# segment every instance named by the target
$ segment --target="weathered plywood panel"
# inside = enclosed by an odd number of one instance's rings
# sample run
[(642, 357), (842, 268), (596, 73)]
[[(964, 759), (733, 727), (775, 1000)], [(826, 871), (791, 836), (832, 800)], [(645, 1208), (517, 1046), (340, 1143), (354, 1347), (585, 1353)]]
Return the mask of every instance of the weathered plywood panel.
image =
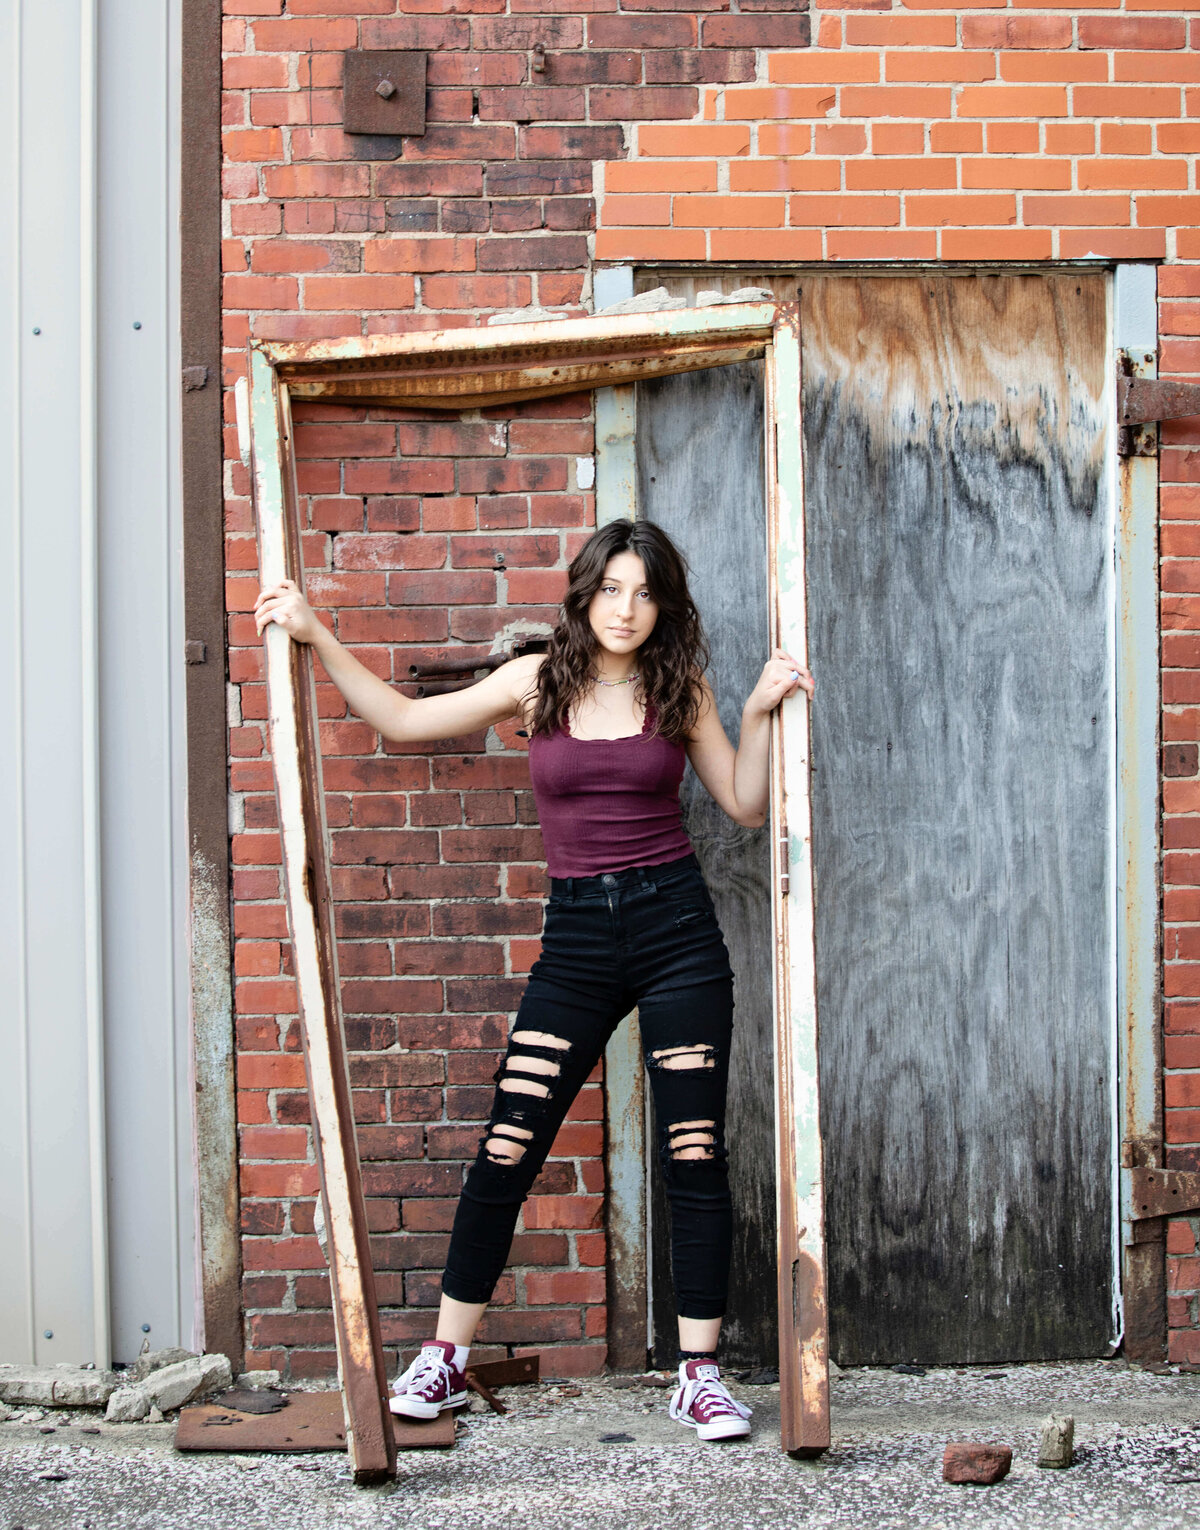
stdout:
[[(736, 741), (743, 703), (757, 679), (768, 650), (764, 488), (762, 363), (749, 362), (637, 385), (638, 500), (641, 513), (667, 530), (690, 560), (692, 590), (713, 648), (711, 674), (725, 731)], [(731, 1301), (723, 1338), (723, 1356), (732, 1364), (774, 1364), (777, 1352), (775, 1268), (775, 1157), (772, 1096), (772, 977), (768, 829), (748, 830), (733, 823), (709, 797), (689, 767), (682, 789), (684, 821), (709, 882), (736, 973), (735, 1041), (731, 1061), (728, 1132), (736, 1220)], [(676, 1340), (664, 1198), (656, 1168), (652, 1214), (655, 1342), (658, 1363), (673, 1363)]]
[(1089, 275), (885, 278), (805, 277), (802, 288), (810, 655), (819, 690), (812, 718), (819, 1003), (833, 1355), (844, 1362), (1020, 1360), (1102, 1354), (1111, 1335), (1112, 820), (1111, 525), (1106, 452), (1106, 277)]

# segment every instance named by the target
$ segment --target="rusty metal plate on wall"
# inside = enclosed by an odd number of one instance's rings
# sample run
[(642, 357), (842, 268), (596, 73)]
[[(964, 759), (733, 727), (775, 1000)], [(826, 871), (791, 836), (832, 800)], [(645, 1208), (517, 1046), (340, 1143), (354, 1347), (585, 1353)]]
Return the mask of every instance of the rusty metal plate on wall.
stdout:
[(426, 54), (422, 52), (370, 50), (351, 50), (344, 54), (343, 107), (343, 129), (348, 134), (423, 136), (426, 130)]

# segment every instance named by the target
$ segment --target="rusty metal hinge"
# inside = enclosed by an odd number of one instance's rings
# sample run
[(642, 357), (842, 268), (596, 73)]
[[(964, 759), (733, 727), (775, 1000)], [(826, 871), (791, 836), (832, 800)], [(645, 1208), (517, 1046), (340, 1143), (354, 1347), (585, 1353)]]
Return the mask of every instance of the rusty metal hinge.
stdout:
[(789, 836), (786, 824), (783, 824), (779, 838), (780, 874), (780, 892), (782, 897), (788, 897), (790, 889), (790, 849)]
[(1191, 1214), (1200, 1209), (1200, 1172), (1135, 1167), (1125, 1169), (1123, 1173), (1128, 1176), (1129, 1193), (1128, 1202), (1130, 1220), (1136, 1221), (1159, 1217)]
[(1118, 453), (1123, 456), (1154, 456), (1154, 431), (1140, 431), (1135, 427), (1152, 425), (1167, 419), (1185, 418), (1200, 415), (1200, 385), (1175, 381), (1129, 375), (1123, 368), (1130, 363), (1128, 357), (1118, 363), (1117, 395)]

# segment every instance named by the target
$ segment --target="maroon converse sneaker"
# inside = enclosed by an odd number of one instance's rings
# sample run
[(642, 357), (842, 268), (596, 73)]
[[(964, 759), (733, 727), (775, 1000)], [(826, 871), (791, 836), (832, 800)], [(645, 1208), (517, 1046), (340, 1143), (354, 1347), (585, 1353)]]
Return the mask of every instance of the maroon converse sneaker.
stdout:
[(464, 1374), (454, 1363), (454, 1345), (444, 1341), (433, 1340), (426, 1343), (414, 1361), (393, 1385), (389, 1407), (394, 1414), (415, 1419), (432, 1419), (444, 1410), (462, 1405), (468, 1399)]
[(703, 1440), (720, 1440), (750, 1435), (751, 1427), (749, 1422), (751, 1410), (735, 1400), (722, 1382), (718, 1365), (704, 1360), (681, 1362), (679, 1369), (679, 1387), (672, 1398), (669, 1409), (670, 1417), (696, 1429), (699, 1438)]

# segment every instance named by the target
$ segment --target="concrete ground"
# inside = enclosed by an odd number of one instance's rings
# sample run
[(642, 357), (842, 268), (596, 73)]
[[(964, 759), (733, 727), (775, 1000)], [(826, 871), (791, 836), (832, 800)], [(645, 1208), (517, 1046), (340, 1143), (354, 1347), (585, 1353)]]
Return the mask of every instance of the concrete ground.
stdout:
[[(374, 1530), (395, 1525), (424, 1530), (732, 1530), (758, 1526), (853, 1527), (858, 1530), (1018, 1527), (1091, 1530), (1190, 1530), (1200, 1524), (1200, 1375), (1153, 1375), (1111, 1361), (903, 1375), (877, 1370), (848, 1371), (833, 1381), (833, 1448), (817, 1462), (793, 1461), (778, 1451), (778, 1386), (733, 1386), (755, 1410), (752, 1439), (708, 1446), (666, 1416), (670, 1391), (599, 1380), (507, 1389), (508, 1416), (466, 1414), (454, 1450), (402, 1453), (398, 1482), (382, 1488), (354, 1488), (346, 1456), (181, 1455), (173, 1450), (173, 1424), (105, 1425), (97, 1414), (26, 1411), (0, 1425), (0, 1530)], [(940, 1479), (944, 1444), (963, 1439), (1009, 1444), (1015, 1457), (1009, 1477), (994, 1487), (949, 1486)], [(1077, 1464), (1064, 1472), (1037, 1468), (1038, 1421), (1051, 1411), (1075, 1416)]]

